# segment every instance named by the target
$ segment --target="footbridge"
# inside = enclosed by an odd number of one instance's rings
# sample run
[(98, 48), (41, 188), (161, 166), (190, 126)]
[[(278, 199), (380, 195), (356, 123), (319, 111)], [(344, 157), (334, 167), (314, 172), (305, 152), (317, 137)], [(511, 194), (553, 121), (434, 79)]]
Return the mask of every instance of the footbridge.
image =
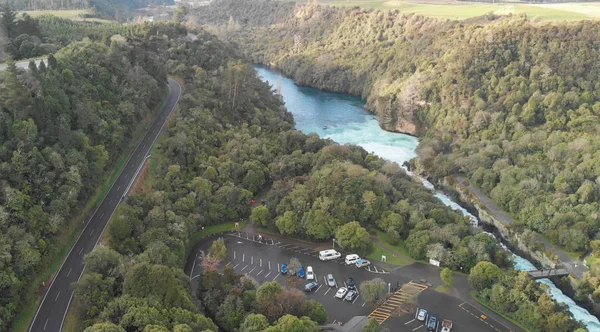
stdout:
[(532, 278), (537, 279), (547, 278), (551, 277), (562, 276), (567, 276), (571, 273), (566, 269), (550, 269), (546, 270), (540, 270), (542, 271), (536, 270), (528, 271), (529, 274)]

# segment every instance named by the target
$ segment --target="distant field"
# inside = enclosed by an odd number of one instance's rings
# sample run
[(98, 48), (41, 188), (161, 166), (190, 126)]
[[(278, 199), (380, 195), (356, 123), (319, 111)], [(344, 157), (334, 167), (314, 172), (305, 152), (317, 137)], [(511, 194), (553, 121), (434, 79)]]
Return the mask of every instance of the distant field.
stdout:
[[(368, 8), (383, 9), (398, 9), (405, 12), (421, 14), (421, 15), (445, 19), (463, 19), (477, 16), (481, 16), (491, 12), (498, 15), (526, 13), (528, 18), (533, 19), (535, 18), (544, 21), (553, 21), (593, 19), (600, 19), (600, 2), (584, 3), (540, 4), (522, 4), (515, 2), (495, 4), (468, 3), (451, 0), (349, 0), (318, 0), (318, 3), (331, 5), (348, 7), (357, 6)], [(303, 3), (303, 0), (298, 0), (297, 3)]]
[(74, 21), (88, 21), (105, 22), (109, 22), (108, 20), (93, 18), (82, 18), (83, 14), (86, 14), (90, 11), (84, 10), (43, 10), (39, 11), (23, 11), (32, 17), (38, 17), (44, 15), (52, 15), (66, 19), (70, 19)]

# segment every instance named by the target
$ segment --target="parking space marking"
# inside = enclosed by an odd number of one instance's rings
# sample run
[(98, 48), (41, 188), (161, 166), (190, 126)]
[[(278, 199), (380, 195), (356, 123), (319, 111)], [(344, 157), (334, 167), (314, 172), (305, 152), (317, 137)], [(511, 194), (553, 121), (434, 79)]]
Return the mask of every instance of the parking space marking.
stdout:
[(326, 294), (333, 288), (329, 287), (331, 288), (328, 288), (324, 295), (328, 295)]
[(271, 264), (269, 260), (268, 264), (269, 266), (269, 271), (271, 268)]
[(406, 325), (407, 325), (415, 321), (415, 319), (413, 319), (409, 321), (405, 323), (403, 324)]
[(274, 281), (278, 278), (280, 274), (278, 272), (274, 278), (273, 277), (273, 281)]
[(256, 265), (253, 269), (248, 272), (248, 274), (250, 274), (257, 268)]
[(273, 271), (269, 271), (269, 273), (265, 275), (265, 278), (267, 278), (272, 272)]
[(260, 270), (257, 274), (257, 276), (261, 274), (264, 270)]
[(249, 265), (247, 265), (243, 268), (242, 269), (241, 271), (244, 271)]
[(364, 307), (366, 303), (366, 300), (362, 305), (362, 307)]
[(227, 263), (226, 266), (229, 266), (232, 262), (231, 261)]
[(356, 297), (352, 303), (354, 304), (356, 301), (360, 296), (359, 294), (357, 297), (356, 295)]
[(234, 256), (233, 257), (235, 261), (236, 258), (236, 251), (234, 251)]
[(412, 331), (416, 331), (418, 329), (422, 327), (424, 327), (424, 325), (421, 325), (417, 327), (412, 330)]
[(373, 266), (375, 270), (376, 273), (378, 273), (377, 267), (375, 266)]
[(251, 264), (253, 264), (253, 255), (251, 258)]
[(260, 258), (260, 267), (262, 267), (262, 258)]
[(322, 286), (323, 285), (319, 285), (319, 286), (315, 292), (315, 294), (319, 291)]
[(239, 265), (241, 264), (239, 263), (235, 265), (234, 268), (234, 269)]
[(242, 262), (245, 262), (245, 254), (244, 252)]

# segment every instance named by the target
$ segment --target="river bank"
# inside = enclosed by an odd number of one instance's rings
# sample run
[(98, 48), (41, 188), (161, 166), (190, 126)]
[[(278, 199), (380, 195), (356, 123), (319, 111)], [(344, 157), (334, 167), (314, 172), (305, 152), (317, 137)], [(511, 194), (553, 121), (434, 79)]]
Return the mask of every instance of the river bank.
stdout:
[[(364, 110), (364, 101), (357, 97), (340, 93), (327, 93), (308, 87), (296, 85), (291, 79), (283, 77), (277, 72), (258, 66), (257, 70), (260, 76), (280, 90), (288, 109), (294, 116), (296, 123), (296, 128), (306, 133), (313, 132), (324, 138), (329, 138), (338, 143), (359, 145), (368, 151), (388, 160), (396, 162), (401, 165), (416, 157), (417, 138), (411, 136), (384, 131), (380, 126), (377, 118)], [(584, 309), (575, 305), (572, 300), (565, 295), (548, 279), (551, 294), (557, 294), (559, 302), (570, 302), (569, 308), (576, 318), (588, 323), (594, 324), (598, 321)], [(447, 195), (436, 189), (434, 185), (428, 181), (415, 175), (426, 187), (433, 191), (435, 196), (445, 204), (467, 216), (472, 220), (474, 225), (478, 225), (478, 219), (463, 207), (454, 201)], [(515, 256), (515, 268), (523, 269), (524, 264), (528, 264), (532, 267), (526, 267), (530, 270), (536, 268), (530, 262), (520, 256)]]

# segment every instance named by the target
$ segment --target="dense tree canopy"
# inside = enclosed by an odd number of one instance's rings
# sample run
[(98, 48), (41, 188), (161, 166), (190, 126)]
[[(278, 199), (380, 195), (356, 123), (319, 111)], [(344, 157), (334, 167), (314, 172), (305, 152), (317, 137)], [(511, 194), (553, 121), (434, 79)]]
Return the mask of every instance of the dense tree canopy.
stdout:
[[(126, 43), (113, 43), (109, 46), (90, 42), (80, 42), (66, 47), (48, 60), (49, 67), (31, 65), (28, 71), (19, 71), (12, 62), (3, 74), (3, 83), (0, 89), (0, 257), (0, 329), (5, 330), (10, 324), (33, 277), (52, 260), (58, 247), (65, 244), (54, 242), (59, 230), (67, 228), (72, 218), (95, 192), (106, 171), (117, 160), (140, 126), (140, 122), (152, 114), (165, 95), (166, 68), (151, 55), (152, 50)], [(99, 287), (98, 291), (104, 292), (106, 288)], [(89, 281), (98, 276), (90, 276)]]

